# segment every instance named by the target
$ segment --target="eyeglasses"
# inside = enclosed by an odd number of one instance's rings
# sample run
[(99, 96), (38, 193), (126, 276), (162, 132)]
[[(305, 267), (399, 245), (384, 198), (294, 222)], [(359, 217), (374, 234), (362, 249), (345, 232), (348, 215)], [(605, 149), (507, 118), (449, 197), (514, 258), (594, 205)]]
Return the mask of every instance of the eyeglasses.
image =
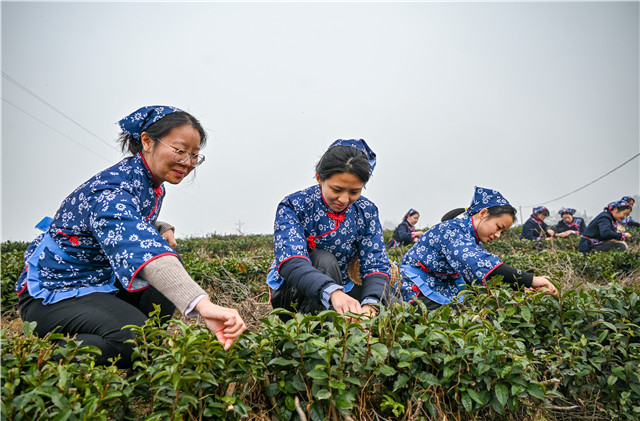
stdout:
[(174, 158), (175, 162), (181, 164), (187, 162), (187, 160), (190, 160), (190, 166), (196, 167), (202, 164), (205, 160), (205, 156), (200, 154), (191, 154), (185, 150), (176, 148), (163, 142), (159, 139), (157, 139), (160, 143), (173, 149), (174, 151)]

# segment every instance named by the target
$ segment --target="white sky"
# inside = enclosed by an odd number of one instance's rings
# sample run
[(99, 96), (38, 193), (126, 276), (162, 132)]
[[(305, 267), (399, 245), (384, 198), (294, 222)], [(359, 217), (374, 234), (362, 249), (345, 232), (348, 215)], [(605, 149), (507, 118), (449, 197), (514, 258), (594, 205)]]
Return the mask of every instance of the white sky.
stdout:
[[(211, 137), (203, 153), (208, 157), (192, 182), (169, 186), (160, 218), (174, 224), (180, 237), (237, 232), (271, 233), (275, 208), (284, 196), (314, 183), (314, 166), (326, 147), (337, 138), (364, 138), (378, 156), (378, 166), (364, 193), (379, 206), (382, 222), (397, 224), (410, 206), (422, 212), (419, 226), (434, 225), (447, 210), (469, 205), (474, 185), (496, 188), (516, 207), (541, 203), (578, 189), (640, 152), (639, 122), (639, 2), (485, 3), (479, 2), (345, 3), (26, 3), (2, 2), (2, 240), (31, 240), (38, 232), (32, 227), (45, 215), (53, 216), (62, 200), (82, 182), (123, 157), (115, 145), (119, 119), (145, 104), (175, 105), (199, 117)], [(554, 211), (566, 205), (595, 216), (608, 202), (640, 192), (639, 158), (567, 199), (545, 204)], [(519, 214), (520, 223), (531, 213), (530, 205)], [(68, 116), (86, 131), (56, 112), (41, 100)]]

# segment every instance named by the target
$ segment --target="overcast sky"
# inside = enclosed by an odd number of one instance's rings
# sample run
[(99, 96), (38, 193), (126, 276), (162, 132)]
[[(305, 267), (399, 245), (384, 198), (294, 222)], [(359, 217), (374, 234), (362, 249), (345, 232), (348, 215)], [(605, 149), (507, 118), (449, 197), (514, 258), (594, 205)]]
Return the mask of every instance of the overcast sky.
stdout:
[(547, 202), (587, 184), (639, 153), (639, 2), (486, 3), (482, 2), (342, 3), (26, 3), (2, 2), (2, 240), (31, 240), (38, 232), (32, 227), (45, 215), (53, 216), (62, 200), (79, 184), (124, 157), (116, 147), (118, 120), (141, 106), (155, 104), (178, 106), (200, 119), (211, 137), (203, 152), (207, 158), (193, 180), (170, 186), (159, 218), (175, 224), (178, 237), (223, 233), (271, 233), (276, 205), (287, 194), (314, 184), (314, 166), (329, 144), (337, 138), (364, 138), (378, 156), (378, 165), (363, 194), (378, 204), (382, 222), (397, 224), (408, 208), (418, 208), (422, 216), (418, 226), (434, 225), (448, 209), (469, 205), (475, 184), (498, 189), (522, 212), (520, 223), (530, 215), (532, 205), (545, 204), (552, 210), (570, 206), (595, 216), (608, 202), (640, 192), (639, 158), (579, 192), (557, 202)]

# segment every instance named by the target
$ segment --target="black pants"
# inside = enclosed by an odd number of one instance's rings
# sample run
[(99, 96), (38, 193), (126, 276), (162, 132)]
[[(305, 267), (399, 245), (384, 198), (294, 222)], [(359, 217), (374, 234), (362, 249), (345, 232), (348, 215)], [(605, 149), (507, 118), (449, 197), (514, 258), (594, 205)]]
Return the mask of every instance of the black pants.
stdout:
[(585, 253), (588, 253), (598, 251), (606, 252), (612, 250), (626, 251), (627, 247), (626, 244), (614, 241), (606, 241), (606, 242), (596, 245), (587, 250)]
[(42, 337), (56, 329), (56, 332), (70, 335), (84, 344), (98, 347), (102, 352), (102, 356), (96, 356), (96, 364), (104, 365), (109, 364), (108, 359), (120, 355), (121, 359), (117, 363), (118, 368), (128, 368), (132, 366), (131, 357), (133, 349), (133, 344), (125, 344), (126, 341), (135, 337), (135, 333), (128, 329), (122, 330), (123, 326), (131, 324), (140, 326), (144, 324), (153, 308), (154, 303), (161, 306), (161, 320), (166, 320), (174, 314), (175, 307), (171, 302), (153, 287), (137, 292), (127, 292), (116, 282), (120, 290), (116, 295), (105, 293), (94, 293), (80, 297), (66, 299), (53, 304), (43, 305), (41, 300), (32, 298), (26, 289), (19, 297), (19, 309), (21, 317), (24, 321), (37, 322), (35, 334)]
[[(283, 308), (292, 311), (308, 314), (314, 314), (327, 309), (320, 300), (309, 297), (302, 292), (292, 287), (288, 286), (286, 281), (278, 290), (271, 290), (271, 303), (274, 308)], [(321, 272), (333, 279), (337, 285), (342, 285), (342, 274), (336, 258), (331, 252), (317, 249), (310, 253), (310, 260), (312, 265)], [(346, 294), (359, 301), (362, 301), (362, 286), (356, 285)]]

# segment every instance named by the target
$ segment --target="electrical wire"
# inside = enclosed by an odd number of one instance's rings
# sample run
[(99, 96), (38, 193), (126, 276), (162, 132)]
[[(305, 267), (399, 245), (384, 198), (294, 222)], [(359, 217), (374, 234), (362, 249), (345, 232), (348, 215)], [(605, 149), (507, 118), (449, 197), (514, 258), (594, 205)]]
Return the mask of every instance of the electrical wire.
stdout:
[(97, 156), (103, 159), (108, 162), (110, 162), (110, 160), (91, 149), (81, 142), (77, 141), (65, 134), (50, 125), (37, 117), (18, 106), (14, 104), (5, 98), (2, 98), (3, 101), (21, 111), (25, 114), (29, 116), (52, 130), (88, 151)]
[(583, 189), (605, 177), (610, 174), (619, 169), (633, 160), (639, 156), (640, 156), (640, 153), (638, 153), (620, 165), (609, 171), (603, 175), (594, 180), (575, 190), (559, 197), (551, 200), (532, 205), (523, 205), (523, 207), (534, 207), (539, 206), (543, 204), (547, 204), (564, 198)]
[(23, 85), (2, 70), (2, 76), (22, 90), (35, 98), (59, 114), (91, 135), (97, 139), (111, 148), (117, 150), (117, 147), (112, 143), (105, 140), (101, 138), (93, 132), (76, 121), (45, 100)]

